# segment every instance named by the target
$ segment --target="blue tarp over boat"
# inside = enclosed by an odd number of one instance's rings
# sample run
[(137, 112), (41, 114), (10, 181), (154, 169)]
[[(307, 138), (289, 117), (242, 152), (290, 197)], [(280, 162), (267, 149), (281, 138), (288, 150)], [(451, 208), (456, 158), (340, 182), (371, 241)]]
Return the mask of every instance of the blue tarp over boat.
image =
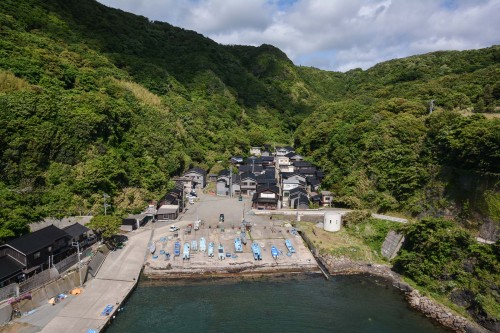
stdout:
[(185, 244), (184, 242), (183, 253), (183, 260), (187, 260), (190, 259), (190, 246), (188, 242), (186, 242)]
[(175, 242), (174, 247), (174, 256), (180, 256), (180, 242)]
[(277, 258), (279, 254), (279, 253), (276, 247), (274, 246), (272, 246), (271, 249), (271, 253), (273, 258), (276, 259), (277, 259)]
[(295, 253), (295, 249), (292, 245), (290, 240), (288, 239), (286, 239), (285, 242), (285, 244), (288, 250), (288, 252), (293, 253)]
[(210, 242), (208, 248), (208, 255), (209, 257), (213, 257), (214, 255), (214, 242)]
[(238, 237), (236, 238), (235, 238), (234, 242), (235, 252), (239, 253), (243, 252), (242, 243), (240, 238)]
[(201, 237), (199, 243), (199, 250), (202, 252), (206, 252), (206, 242), (205, 238)]
[(255, 260), (262, 260), (260, 245), (259, 247), (258, 243), (254, 242), (253, 244), (252, 242), (252, 249), (253, 255)]

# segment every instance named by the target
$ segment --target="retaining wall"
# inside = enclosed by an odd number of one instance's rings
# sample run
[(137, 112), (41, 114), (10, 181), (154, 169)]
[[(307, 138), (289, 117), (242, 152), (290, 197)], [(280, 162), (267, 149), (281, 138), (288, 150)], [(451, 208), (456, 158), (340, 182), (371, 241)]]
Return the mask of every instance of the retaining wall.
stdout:
[(12, 306), (6, 302), (5, 304), (0, 305), (0, 325), (9, 321), (10, 321), (12, 314)]
[[(68, 292), (72, 289), (79, 286), (79, 280), (78, 271), (74, 271), (57, 280), (50, 282), (43, 286), (31, 292), (32, 299), (30, 300), (21, 301), (19, 308), (22, 312), (26, 312), (36, 308), (44, 304), (46, 304), (49, 299), (59, 294)], [(84, 274), (82, 271), (82, 275)]]

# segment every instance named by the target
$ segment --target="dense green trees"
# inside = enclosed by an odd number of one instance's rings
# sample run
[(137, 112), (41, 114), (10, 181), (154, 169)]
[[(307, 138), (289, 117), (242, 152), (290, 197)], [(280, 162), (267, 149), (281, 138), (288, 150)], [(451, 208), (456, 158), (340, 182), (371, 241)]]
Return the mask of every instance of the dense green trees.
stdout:
[(491, 245), (477, 243), (469, 233), (452, 222), (440, 219), (427, 218), (418, 223), (408, 225), (403, 228), (406, 239), (400, 254), (394, 259), (394, 268), (399, 272), (410, 278), (421, 286), (434, 293), (449, 295), (452, 300), (459, 305), (464, 306), (473, 317), (481, 321), (488, 327), (500, 319), (500, 296), (497, 289), (500, 282), (500, 248), (498, 243)]

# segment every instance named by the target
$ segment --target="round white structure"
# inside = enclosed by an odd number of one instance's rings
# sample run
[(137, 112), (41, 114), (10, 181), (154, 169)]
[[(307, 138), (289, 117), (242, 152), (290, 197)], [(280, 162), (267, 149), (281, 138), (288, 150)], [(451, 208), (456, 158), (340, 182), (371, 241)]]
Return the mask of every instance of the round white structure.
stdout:
[(339, 231), (341, 228), (342, 220), (342, 216), (340, 213), (336, 212), (326, 212), (324, 216), (324, 229), (325, 231), (334, 232)]

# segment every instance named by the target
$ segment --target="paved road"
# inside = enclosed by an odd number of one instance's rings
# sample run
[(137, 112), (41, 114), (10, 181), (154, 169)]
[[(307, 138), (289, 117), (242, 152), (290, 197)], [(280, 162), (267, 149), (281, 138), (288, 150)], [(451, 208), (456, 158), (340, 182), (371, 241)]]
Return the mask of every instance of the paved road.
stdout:
[(194, 221), (198, 218), (202, 219), (207, 224), (215, 225), (219, 220), (219, 216), (221, 213), (225, 215), (225, 225), (229, 226), (232, 224), (239, 225), (242, 220), (244, 210), (246, 214), (251, 208), (251, 197), (243, 197), (243, 201), (239, 201), (237, 197), (229, 198), (231, 197), (218, 197), (218, 196), (200, 193), (199, 201), (187, 206), (187, 210), (180, 219), (183, 221)]
[(81, 295), (71, 298), (53, 319), (43, 328), (41, 332), (46, 333), (55, 333), (80, 332), (85, 333), (90, 329), (94, 329), (101, 330), (105, 325), (109, 317), (100, 315), (106, 305), (114, 305), (114, 312), (119, 306), (134, 287), (138, 279), (145, 257), (147, 245), (151, 237), (152, 229), (142, 229), (129, 236), (129, 240), (124, 248), (110, 253), (104, 262), (97, 275), (93, 280), (89, 281)]

